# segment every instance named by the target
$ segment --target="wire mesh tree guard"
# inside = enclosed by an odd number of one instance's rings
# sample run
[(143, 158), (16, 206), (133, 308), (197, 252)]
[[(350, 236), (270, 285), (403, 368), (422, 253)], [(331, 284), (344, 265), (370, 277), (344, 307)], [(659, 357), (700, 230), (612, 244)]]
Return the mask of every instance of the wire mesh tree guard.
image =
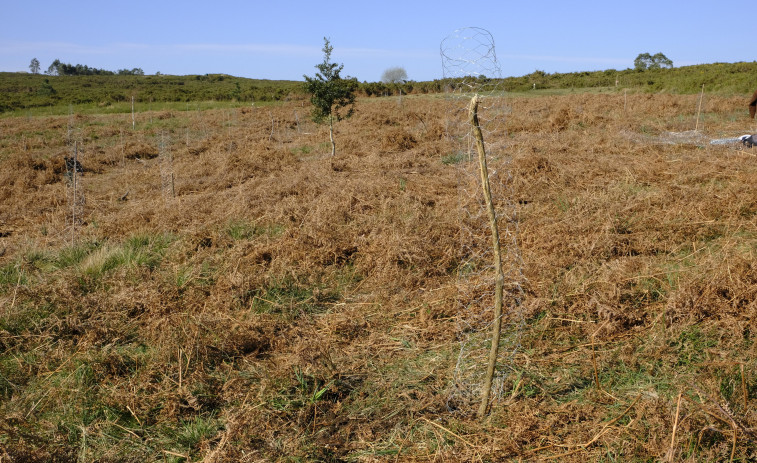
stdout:
[(484, 29), (472, 27), (458, 30), (443, 40), (440, 46), (446, 88), (451, 101), (446, 120), (446, 129), (455, 151), (452, 157), (457, 168), (460, 221), (460, 242), (457, 282), (458, 335), (461, 344), (448, 401), (450, 410), (468, 411), (478, 402), (478, 416), (483, 417), (492, 401), (502, 397), (507, 379), (514, 370), (510, 366), (518, 348), (523, 324), (522, 307), (524, 275), (518, 240), (518, 221), (516, 204), (513, 200), (510, 160), (505, 151), (506, 144), (505, 119), (510, 110), (501, 87), (501, 71), (496, 56), (493, 36)]
[(84, 209), (86, 202), (85, 192), (83, 182), (83, 169), (81, 161), (81, 146), (78, 140), (72, 140), (71, 129), (69, 132), (68, 139), (70, 144), (71, 156), (64, 159), (65, 167), (65, 184), (66, 188), (65, 192), (68, 209), (66, 216), (66, 228), (64, 233), (70, 237), (70, 242), (72, 246), (76, 243), (78, 236), (78, 227), (83, 223)]
[(159, 142), (159, 159), (161, 183), (161, 189), (164, 199), (167, 203), (175, 197), (175, 180), (173, 164), (173, 156), (169, 146), (170, 140), (163, 131), (161, 132)]

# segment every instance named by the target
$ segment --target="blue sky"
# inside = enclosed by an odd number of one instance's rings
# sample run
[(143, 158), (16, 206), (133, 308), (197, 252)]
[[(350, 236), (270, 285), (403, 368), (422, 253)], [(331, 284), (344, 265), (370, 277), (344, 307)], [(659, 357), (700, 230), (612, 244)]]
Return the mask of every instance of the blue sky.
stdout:
[(360, 1), (223, 1), (154, 1), (130, 0), (68, 1), (6, 0), (1, 8), (3, 20), (0, 29), (0, 71), (27, 71), (31, 58), (38, 58), (44, 71), (56, 57), (63, 62), (111, 70), (141, 68), (148, 74), (192, 74), (223, 73), (250, 78), (303, 80), (303, 74), (313, 75), (322, 57), (323, 36), (329, 37), (333, 48), (332, 60), (344, 65), (343, 75), (356, 77), (361, 81), (379, 81), (385, 69), (401, 65), (412, 80), (421, 81), (444, 77), (439, 43), (457, 29), (474, 26), (490, 31), (502, 76), (521, 76), (539, 69), (548, 73), (630, 68), (637, 54), (662, 52), (678, 66), (717, 62), (757, 61), (757, 27), (754, 20), (755, 0), (687, 1), (540, 1), (404, 1), (388, 0)]

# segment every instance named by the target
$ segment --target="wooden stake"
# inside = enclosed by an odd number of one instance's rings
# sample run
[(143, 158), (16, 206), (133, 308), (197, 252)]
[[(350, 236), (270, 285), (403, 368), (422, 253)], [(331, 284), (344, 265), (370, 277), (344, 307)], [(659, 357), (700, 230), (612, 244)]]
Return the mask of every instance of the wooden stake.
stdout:
[(704, 83), (702, 86), (702, 90), (700, 96), (699, 106), (698, 111), (697, 118), (696, 122), (695, 131), (698, 131), (699, 120), (701, 112), (703, 98), (704, 90)]
[(332, 157), (335, 156), (335, 148), (336, 150), (334, 137), (333, 120), (333, 115), (329, 115), (329, 133), (331, 145), (332, 148), (331, 153)]
[(489, 180), (484, 141), (477, 113), (479, 102), (479, 96), (474, 94), (469, 107), (469, 119), (473, 129), (478, 155), (481, 180), (491, 230), (496, 278), (495, 283), (495, 304), (492, 337), (489, 358), (481, 400), (477, 415), (479, 419), (483, 418), (487, 411), (498, 354), (501, 333), (504, 281), (504, 275), (502, 266), (499, 233), (497, 223), (496, 212), (494, 208)]

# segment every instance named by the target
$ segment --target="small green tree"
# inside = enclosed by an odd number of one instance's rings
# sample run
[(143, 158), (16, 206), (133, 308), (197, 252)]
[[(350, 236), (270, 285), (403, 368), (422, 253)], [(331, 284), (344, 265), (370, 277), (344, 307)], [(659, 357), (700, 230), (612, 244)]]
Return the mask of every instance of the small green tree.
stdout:
[(353, 78), (342, 78), (340, 74), (344, 65), (330, 62), (333, 48), (328, 39), (324, 37), (324, 46), (322, 50), (324, 54), (324, 62), (315, 66), (319, 70), (314, 77), (305, 76), (305, 91), (311, 95), (311, 102), (313, 106), (312, 117), (315, 122), (320, 123), (328, 120), (332, 150), (332, 156), (335, 155), (334, 126), (334, 120), (339, 121), (352, 115), (354, 111), (355, 93), (358, 86), (357, 80)]

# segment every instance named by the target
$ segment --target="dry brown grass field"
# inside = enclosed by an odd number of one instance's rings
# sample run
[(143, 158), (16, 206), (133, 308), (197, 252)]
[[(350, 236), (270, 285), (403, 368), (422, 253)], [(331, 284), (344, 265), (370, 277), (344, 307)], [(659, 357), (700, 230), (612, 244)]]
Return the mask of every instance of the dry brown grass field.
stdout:
[[(142, 112), (133, 130), (131, 115), (0, 117), (0, 461), (18, 462), (509, 461), (754, 461), (757, 457), (757, 222), (757, 151), (708, 141), (757, 132), (742, 97), (705, 96), (696, 134), (699, 95), (609, 94), (507, 96), (506, 156), (491, 164), (513, 174), (504, 199), (516, 205), (525, 293), (517, 349), (499, 362), (502, 382), (485, 420), (475, 419), (477, 400), (450, 402), (461, 341), (459, 298), (467, 292), (458, 264), (462, 261), (460, 171), (465, 165), (444, 133), (455, 103), (443, 98), (360, 99), (355, 116), (336, 125), (337, 156), (331, 158), (327, 127), (310, 123), (306, 101), (228, 110)], [(71, 155), (74, 139), (83, 171), (78, 177), (76, 219), (63, 157)]]

